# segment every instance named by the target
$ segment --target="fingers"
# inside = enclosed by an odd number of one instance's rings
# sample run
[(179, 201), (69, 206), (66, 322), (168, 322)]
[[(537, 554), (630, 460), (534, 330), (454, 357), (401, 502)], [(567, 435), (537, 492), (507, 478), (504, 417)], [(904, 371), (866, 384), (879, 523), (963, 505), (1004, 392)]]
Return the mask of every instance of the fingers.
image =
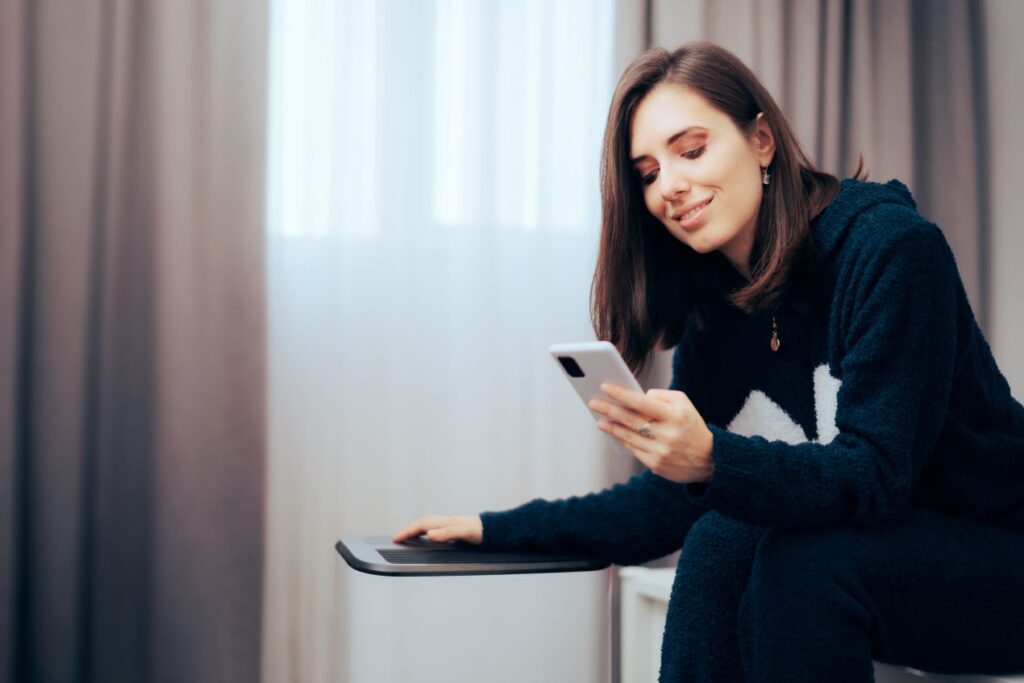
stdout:
[(393, 536), (392, 541), (398, 543), (425, 533), (430, 540), (435, 541), (462, 540), (472, 543), (479, 544), (482, 539), (482, 525), (479, 517), (451, 516), (429, 516), (417, 520), (404, 528)]
[(680, 401), (686, 397), (685, 393), (677, 390), (672, 390), (656, 388), (652, 388), (647, 391), (647, 396), (669, 403), (674, 403)]
[(646, 451), (646, 447), (650, 445), (655, 441), (651, 438), (645, 437), (634, 430), (626, 426), (605, 420), (598, 422), (598, 427), (603, 431), (609, 433), (626, 446), (635, 452), (637, 449)]
[(671, 415), (671, 408), (662, 400), (609, 383), (602, 383), (600, 388), (604, 393), (618, 401), (634, 411), (646, 416), (650, 419), (663, 420), (668, 419)]
[[(645, 402), (639, 411), (622, 404), (624, 396), (617, 397), (618, 403), (597, 398), (591, 400), (588, 405), (592, 410), (608, 417), (634, 430), (639, 430), (647, 421), (668, 421), (677, 416), (679, 404), (693, 406), (684, 392), (674, 390), (654, 389), (649, 389), (645, 395), (623, 389), (626, 394), (642, 398)], [(652, 403), (659, 404), (657, 410), (649, 409)], [(606, 392), (611, 397), (611, 392)]]
[(433, 529), (428, 532), (428, 537), (432, 540), (437, 541), (460, 540), (469, 540), (470, 534), (470, 529), (464, 525), (452, 525)]
[(427, 533), (429, 537), (430, 530), (446, 527), (457, 523), (457, 518), (436, 515), (421, 518), (408, 525), (393, 536), (393, 542), (399, 542)]
[(603, 420), (598, 423), (600, 429), (610, 434), (633, 454), (644, 466), (651, 468), (655, 460), (655, 455), (644, 447), (653, 444), (653, 439), (648, 439), (629, 429), (617, 424)]
[(599, 399), (591, 399), (588, 405), (591, 409), (600, 414), (608, 417), (612, 421), (633, 430), (638, 430), (646, 423), (653, 419), (637, 413), (622, 406), (606, 401)]

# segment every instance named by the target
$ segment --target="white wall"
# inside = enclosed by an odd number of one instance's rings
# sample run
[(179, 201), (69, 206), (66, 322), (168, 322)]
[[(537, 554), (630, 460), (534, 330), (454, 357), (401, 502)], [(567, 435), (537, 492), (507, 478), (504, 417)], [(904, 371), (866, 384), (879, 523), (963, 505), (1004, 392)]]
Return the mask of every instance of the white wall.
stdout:
[(988, 71), (989, 113), (989, 131), (991, 162), (990, 182), (991, 232), (990, 271), (991, 303), (988, 337), (998, 363), (1018, 400), (1024, 400), (1024, 273), (1021, 261), (1024, 256), (1024, 228), (1022, 224), (1020, 200), (1024, 181), (1024, 128), (1021, 124), (1021, 114), (1024, 110), (1024, 88), (1020, 87), (1024, 70), (1024, 53), (1020, 33), (1024, 23), (1024, 3), (1017, 0), (988, 0), (983, 7), (987, 40), (986, 58)]

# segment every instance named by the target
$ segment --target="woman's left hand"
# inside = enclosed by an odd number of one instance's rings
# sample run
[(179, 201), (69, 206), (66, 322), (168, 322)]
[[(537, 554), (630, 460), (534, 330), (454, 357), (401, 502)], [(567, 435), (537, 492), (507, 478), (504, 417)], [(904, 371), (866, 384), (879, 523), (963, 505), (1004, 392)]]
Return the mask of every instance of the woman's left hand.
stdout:
[[(670, 480), (683, 483), (708, 481), (713, 474), (714, 464), (712, 456), (713, 436), (707, 425), (684, 392), (650, 388), (646, 395), (614, 384), (605, 383), (600, 386), (603, 392), (623, 405), (596, 398), (587, 403), (590, 409), (608, 418), (599, 420), (598, 428), (609, 433), (626, 446), (641, 462), (656, 474)], [(648, 422), (649, 437), (639, 433)]]

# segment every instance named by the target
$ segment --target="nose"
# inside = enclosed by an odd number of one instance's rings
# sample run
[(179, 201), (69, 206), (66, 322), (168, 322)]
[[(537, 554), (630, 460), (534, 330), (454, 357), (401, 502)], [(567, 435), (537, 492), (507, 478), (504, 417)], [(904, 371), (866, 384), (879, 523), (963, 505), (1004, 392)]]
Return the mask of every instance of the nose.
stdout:
[(669, 164), (662, 169), (659, 175), (660, 191), (665, 201), (670, 202), (682, 194), (690, 190), (690, 184), (684, 173), (679, 169), (673, 168), (674, 164)]

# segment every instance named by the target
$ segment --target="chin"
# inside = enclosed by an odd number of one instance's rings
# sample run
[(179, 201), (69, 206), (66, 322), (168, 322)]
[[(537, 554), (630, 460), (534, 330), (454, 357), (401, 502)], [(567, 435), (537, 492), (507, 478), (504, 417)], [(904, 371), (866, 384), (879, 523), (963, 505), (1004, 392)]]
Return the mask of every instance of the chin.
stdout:
[(720, 248), (721, 244), (715, 240), (704, 239), (698, 236), (696, 239), (683, 240), (692, 250), (699, 254), (708, 254), (714, 252)]
[(696, 252), (703, 255), (711, 253), (717, 250), (714, 245), (700, 243), (688, 245)]

